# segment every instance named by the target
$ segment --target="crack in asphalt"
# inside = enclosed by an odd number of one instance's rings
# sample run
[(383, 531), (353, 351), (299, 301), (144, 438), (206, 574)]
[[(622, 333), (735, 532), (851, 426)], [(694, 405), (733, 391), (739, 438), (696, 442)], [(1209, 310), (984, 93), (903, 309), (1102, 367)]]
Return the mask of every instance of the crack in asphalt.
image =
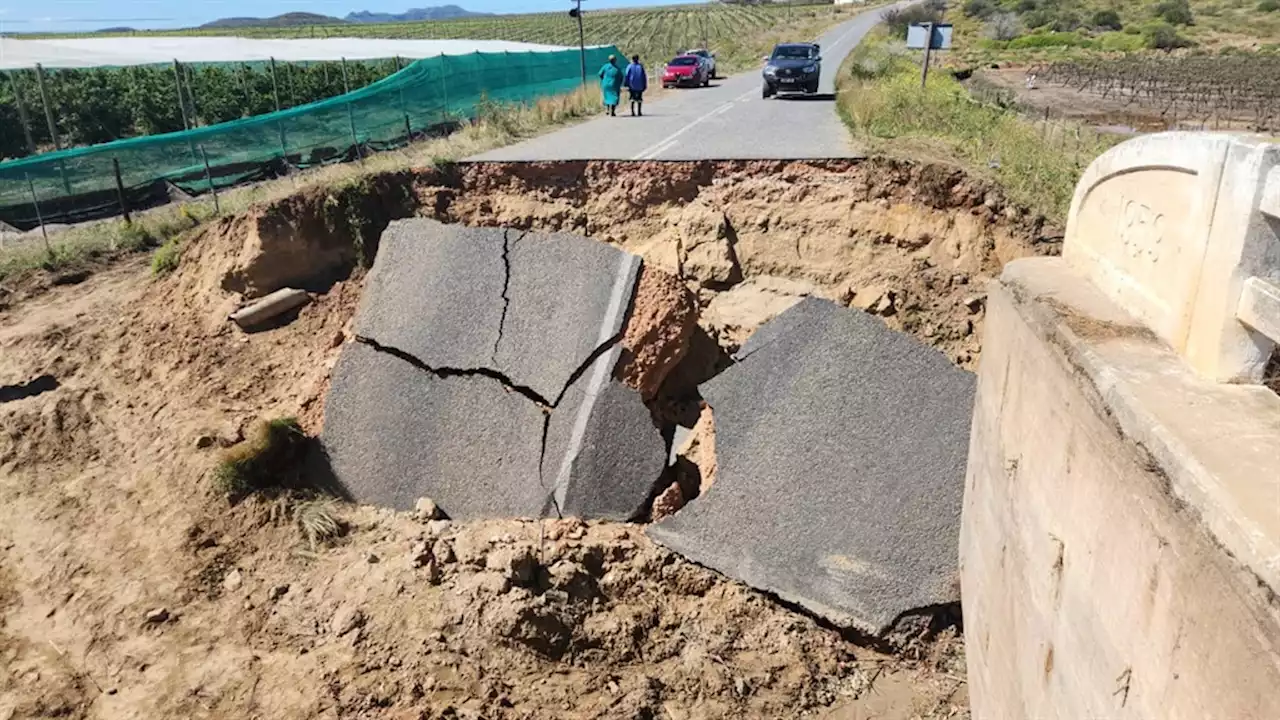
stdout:
[(371, 338), (357, 335), (356, 341), (372, 347), (376, 351), (386, 353), (405, 361), (417, 368), (443, 379), (453, 377), (485, 377), (499, 382), (505, 389), (517, 393), (536, 405), (545, 412), (552, 410), (554, 405), (532, 388), (517, 383), (502, 372), (489, 368), (472, 368), (432, 367), (410, 353), (395, 347), (384, 345)]
[(552, 415), (572, 387), (596, 362), (621, 342), (623, 331), (619, 332), (600, 345), (572, 372), (555, 399), (550, 401), (531, 388), (517, 383), (504, 373), (490, 368), (470, 368), (432, 367), (412, 354), (396, 347), (385, 345), (369, 337), (356, 336), (355, 340), (379, 352), (389, 354), (441, 379), (456, 377), (483, 377), (496, 381), (507, 390), (518, 394), (538, 406), (543, 415), (538, 465), (538, 484), (547, 492), (543, 515), (554, 509), (556, 517), (564, 518), (564, 514), (556, 495), (556, 488), (547, 486), (544, 470)]
[(509, 229), (503, 229), (503, 244), (502, 259), (504, 267), (504, 282), (501, 294), (503, 304), (497, 336), (494, 343), (491, 360), (496, 364), (500, 344), (504, 334), (506, 320), (510, 306), (511, 299), (508, 294), (511, 280), (512, 268), (510, 254), (515, 245), (527, 235), (527, 231), (521, 231), (518, 237), (511, 239)]

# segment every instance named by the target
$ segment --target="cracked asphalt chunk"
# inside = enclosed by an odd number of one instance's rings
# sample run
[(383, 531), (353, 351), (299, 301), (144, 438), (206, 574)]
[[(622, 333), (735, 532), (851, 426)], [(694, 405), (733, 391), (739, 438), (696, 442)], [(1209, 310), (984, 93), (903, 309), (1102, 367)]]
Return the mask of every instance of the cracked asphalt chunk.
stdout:
[(544, 413), (537, 405), (492, 377), (462, 376), (440, 378), (393, 354), (358, 341), (345, 347), (332, 373), (323, 437), (333, 473), (358, 500), (405, 510), (412, 509), (418, 497), (430, 496), (454, 518), (536, 516), (546, 497), (537, 477), (542, 448)]
[(513, 516), (532, 517), (565, 513), (625, 520), (640, 514), (665, 466), (666, 444), (637, 392), (613, 380), (623, 328), (635, 292), (640, 258), (583, 237), (452, 226), (417, 218), (393, 223), (385, 234), (355, 322), (357, 342), (344, 349), (327, 398), (323, 440), (336, 481), (355, 499), (409, 509), (419, 496), (432, 497), (450, 516), (461, 519)]
[[(506, 294), (511, 300), (494, 360), (502, 372), (551, 399), (560, 396), (575, 373), (603, 346), (618, 342), (635, 287), (641, 258), (605, 244), (574, 235), (528, 233), (509, 247), (510, 279)], [(531, 354), (530, 348), (540, 348), (540, 354)]]
[(903, 613), (958, 600), (958, 533), (975, 382), (972, 374), (954, 367), (944, 356), (867, 314), (808, 298), (761, 328), (744, 346), (740, 362), (700, 388), (715, 414), (718, 471), (715, 485), (684, 509), (648, 530), (657, 541), (696, 562), (802, 606), (834, 622), (874, 634), (885, 634)]
[(432, 368), (469, 368), (492, 367), (491, 358), (498, 336), (504, 304), (504, 231), (496, 229), (447, 226), (431, 220), (415, 219), (392, 222), (381, 238), (375, 263), (368, 277), (355, 323), (355, 334), (408, 353)]
[(543, 484), (554, 492), (556, 505), (563, 515), (626, 521), (633, 519), (643, 512), (658, 480), (665, 468), (668, 451), (663, 435), (654, 425), (649, 411), (637, 393), (614, 379), (610, 371), (616, 363), (621, 349), (615, 346), (611, 351), (598, 358), (568, 390), (550, 419), (543, 468)]

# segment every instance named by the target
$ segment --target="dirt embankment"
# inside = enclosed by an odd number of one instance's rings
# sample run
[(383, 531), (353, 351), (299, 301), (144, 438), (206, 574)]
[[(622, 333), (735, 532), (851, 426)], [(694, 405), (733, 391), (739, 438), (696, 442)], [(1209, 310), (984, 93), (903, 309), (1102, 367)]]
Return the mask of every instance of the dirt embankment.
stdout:
[[(237, 443), (254, 418), (297, 415), (311, 433), (319, 429), (329, 369), (344, 341), (380, 231), (393, 218), (419, 213), (452, 222), (580, 232), (631, 249), (679, 278), (697, 294), (703, 331), (666, 383), (686, 387), (714, 373), (748, 332), (806, 292), (867, 308), (970, 366), (979, 352), (983, 282), (1011, 258), (1056, 248), (1040, 222), (1006, 206), (998, 193), (949, 169), (882, 161), (840, 162), (590, 163), (467, 166), (383, 176), (339, 190), (311, 192), (211, 225), (187, 242), (178, 271), (153, 280), (141, 261), (119, 265), (73, 285), (16, 288), (0, 318), (0, 718), (484, 717), (663, 718), (850, 716), (880, 706), (888, 717), (950, 717), (963, 712), (963, 654), (955, 641), (904, 641), (907, 649), (888, 656), (656, 547), (633, 525), (506, 521), (446, 527), (383, 511), (335, 505), (346, 531), (333, 547), (309, 547), (294, 525), (294, 500), (254, 498), (231, 507), (207, 479), (217, 447)], [(282, 284), (306, 287), (314, 301), (278, 327), (245, 335), (225, 320), (231, 308)], [(422, 563), (425, 547), (445, 562)]]

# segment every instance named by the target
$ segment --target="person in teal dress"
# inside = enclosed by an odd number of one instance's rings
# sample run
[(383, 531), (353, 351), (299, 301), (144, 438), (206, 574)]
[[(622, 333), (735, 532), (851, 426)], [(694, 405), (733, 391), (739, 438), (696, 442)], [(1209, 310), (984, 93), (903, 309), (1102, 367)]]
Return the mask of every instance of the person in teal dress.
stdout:
[(616, 116), (616, 109), (620, 101), (620, 92), (623, 80), (623, 71), (616, 65), (616, 56), (610, 55), (607, 62), (602, 67), (598, 73), (601, 81), (601, 88), (604, 104), (609, 115)]

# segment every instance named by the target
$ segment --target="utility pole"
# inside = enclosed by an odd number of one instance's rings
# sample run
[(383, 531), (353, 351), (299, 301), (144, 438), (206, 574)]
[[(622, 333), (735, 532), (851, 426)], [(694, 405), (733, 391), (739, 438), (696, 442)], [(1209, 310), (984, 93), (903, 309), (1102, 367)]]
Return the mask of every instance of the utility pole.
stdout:
[(579, 32), (581, 72), (582, 83), (585, 87), (587, 80), (587, 74), (585, 54), (585, 40), (582, 11), (581, 6), (583, 0), (572, 0), (575, 4), (574, 8), (570, 10), (570, 16), (577, 19)]

